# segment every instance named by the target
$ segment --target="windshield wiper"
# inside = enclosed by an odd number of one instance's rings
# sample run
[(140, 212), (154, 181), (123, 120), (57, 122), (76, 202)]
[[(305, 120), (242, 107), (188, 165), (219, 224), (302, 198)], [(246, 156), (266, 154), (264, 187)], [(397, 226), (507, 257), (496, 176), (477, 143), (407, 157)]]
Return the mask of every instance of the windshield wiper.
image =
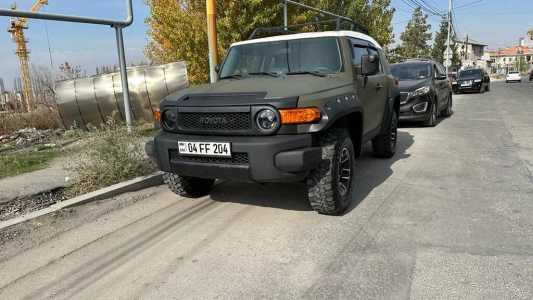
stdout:
[(285, 74), (289, 75), (293, 75), (308, 74), (320, 77), (325, 77), (329, 74), (326, 73), (323, 73), (319, 71), (297, 71), (293, 72), (289, 72)]
[(266, 75), (274, 77), (280, 77), (281, 74), (280, 73), (272, 72), (251, 72), (253, 73), (248, 73), (248, 75)]

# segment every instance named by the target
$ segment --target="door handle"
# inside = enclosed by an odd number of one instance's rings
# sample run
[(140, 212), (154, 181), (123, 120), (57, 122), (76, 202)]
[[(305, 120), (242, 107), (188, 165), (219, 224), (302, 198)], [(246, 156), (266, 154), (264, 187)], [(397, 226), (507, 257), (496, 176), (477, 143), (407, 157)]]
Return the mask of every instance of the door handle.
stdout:
[(376, 89), (379, 90), (382, 88), (384, 88), (382, 87), (384, 86), (379, 83), (376, 84)]

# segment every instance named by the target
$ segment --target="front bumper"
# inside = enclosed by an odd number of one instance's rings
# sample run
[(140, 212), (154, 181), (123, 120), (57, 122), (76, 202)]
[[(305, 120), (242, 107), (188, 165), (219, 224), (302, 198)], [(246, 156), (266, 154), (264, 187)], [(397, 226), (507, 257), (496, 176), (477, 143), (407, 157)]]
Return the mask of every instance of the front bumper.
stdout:
[(460, 82), (459, 85), (458, 83), (455, 90), (461, 92), (479, 92), (482, 88), (482, 82), (474, 82), (470, 85), (466, 86), (461, 86)]
[[(311, 134), (295, 135), (253, 136), (206, 136), (177, 134), (161, 131), (154, 139), (153, 143), (146, 143), (146, 151), (156, 162), (162, 171), (174, 173), (185, 176), (204, 178), (212, 178), (262, 182), (288, 182), (301, 181), (308, 175), (309, 171), (317, 167), (321, 160), (322, 153), (321, 148), (312, 146), (312, 138)], [(232, 158), (213, 158), (193, 156), (181, 156), (178, 152), (178, 141), (231, 142)]]
[[(426, 121), (430, 117), (431, 109), (431, 103), (429, 95), (424, 95), (415, 98), (409, 99), (407, 103), (401, 104), (400, 107), (399, 121), (415, 122), (422, 121)], [(423, 103), (427, 103), (426, 109), (422, 111), (415, 111), (414, 107), (418, 105), (422, 105)]]

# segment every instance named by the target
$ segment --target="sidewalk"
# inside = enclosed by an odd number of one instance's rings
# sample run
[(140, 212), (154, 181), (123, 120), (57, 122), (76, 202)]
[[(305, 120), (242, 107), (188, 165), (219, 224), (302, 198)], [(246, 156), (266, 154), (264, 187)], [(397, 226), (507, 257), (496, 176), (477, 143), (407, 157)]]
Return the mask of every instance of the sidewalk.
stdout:
[(0, 179), (0, 203), (8, 202), (14, 199), (38, 194), (59, 188), (68, 186), (70, 182), (65, 181), (69, 174), (64, 168), (65, 161), (65, 157), (61, 157), (53, 160), (47, 168), (40, 170), (2, 179)]

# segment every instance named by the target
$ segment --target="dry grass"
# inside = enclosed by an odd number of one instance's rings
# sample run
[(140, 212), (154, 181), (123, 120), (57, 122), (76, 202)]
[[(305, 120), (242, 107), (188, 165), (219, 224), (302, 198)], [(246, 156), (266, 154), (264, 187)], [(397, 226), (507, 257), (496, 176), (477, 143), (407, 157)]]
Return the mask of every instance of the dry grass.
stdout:
[(89, 132), (87, 137), (85, 138), (81, 152), (76, 155), (77, 159), (72, 162), (71, 167), (72, 171), (78, 174), (76, 181), (71, 188), (66, 191), (66, 196), (71, 197), (86, 193), (114, 184), (140, 176), (147, 175), (155, 171), (155, 165), (151, 160), (145, 157), (144, 150), (144, 141), (143, 132), (137, 128), (132, 133), (128, 133), (125, 126), (110, 123), (99, 129)]
[(7, 134), (22, 128), (51, 129), (59, 128), (61, 125), (58, 113), (56, 111), (45, 109), (41, 109), (33, 112), (25, 113), (0, 113), (0, 135)]

